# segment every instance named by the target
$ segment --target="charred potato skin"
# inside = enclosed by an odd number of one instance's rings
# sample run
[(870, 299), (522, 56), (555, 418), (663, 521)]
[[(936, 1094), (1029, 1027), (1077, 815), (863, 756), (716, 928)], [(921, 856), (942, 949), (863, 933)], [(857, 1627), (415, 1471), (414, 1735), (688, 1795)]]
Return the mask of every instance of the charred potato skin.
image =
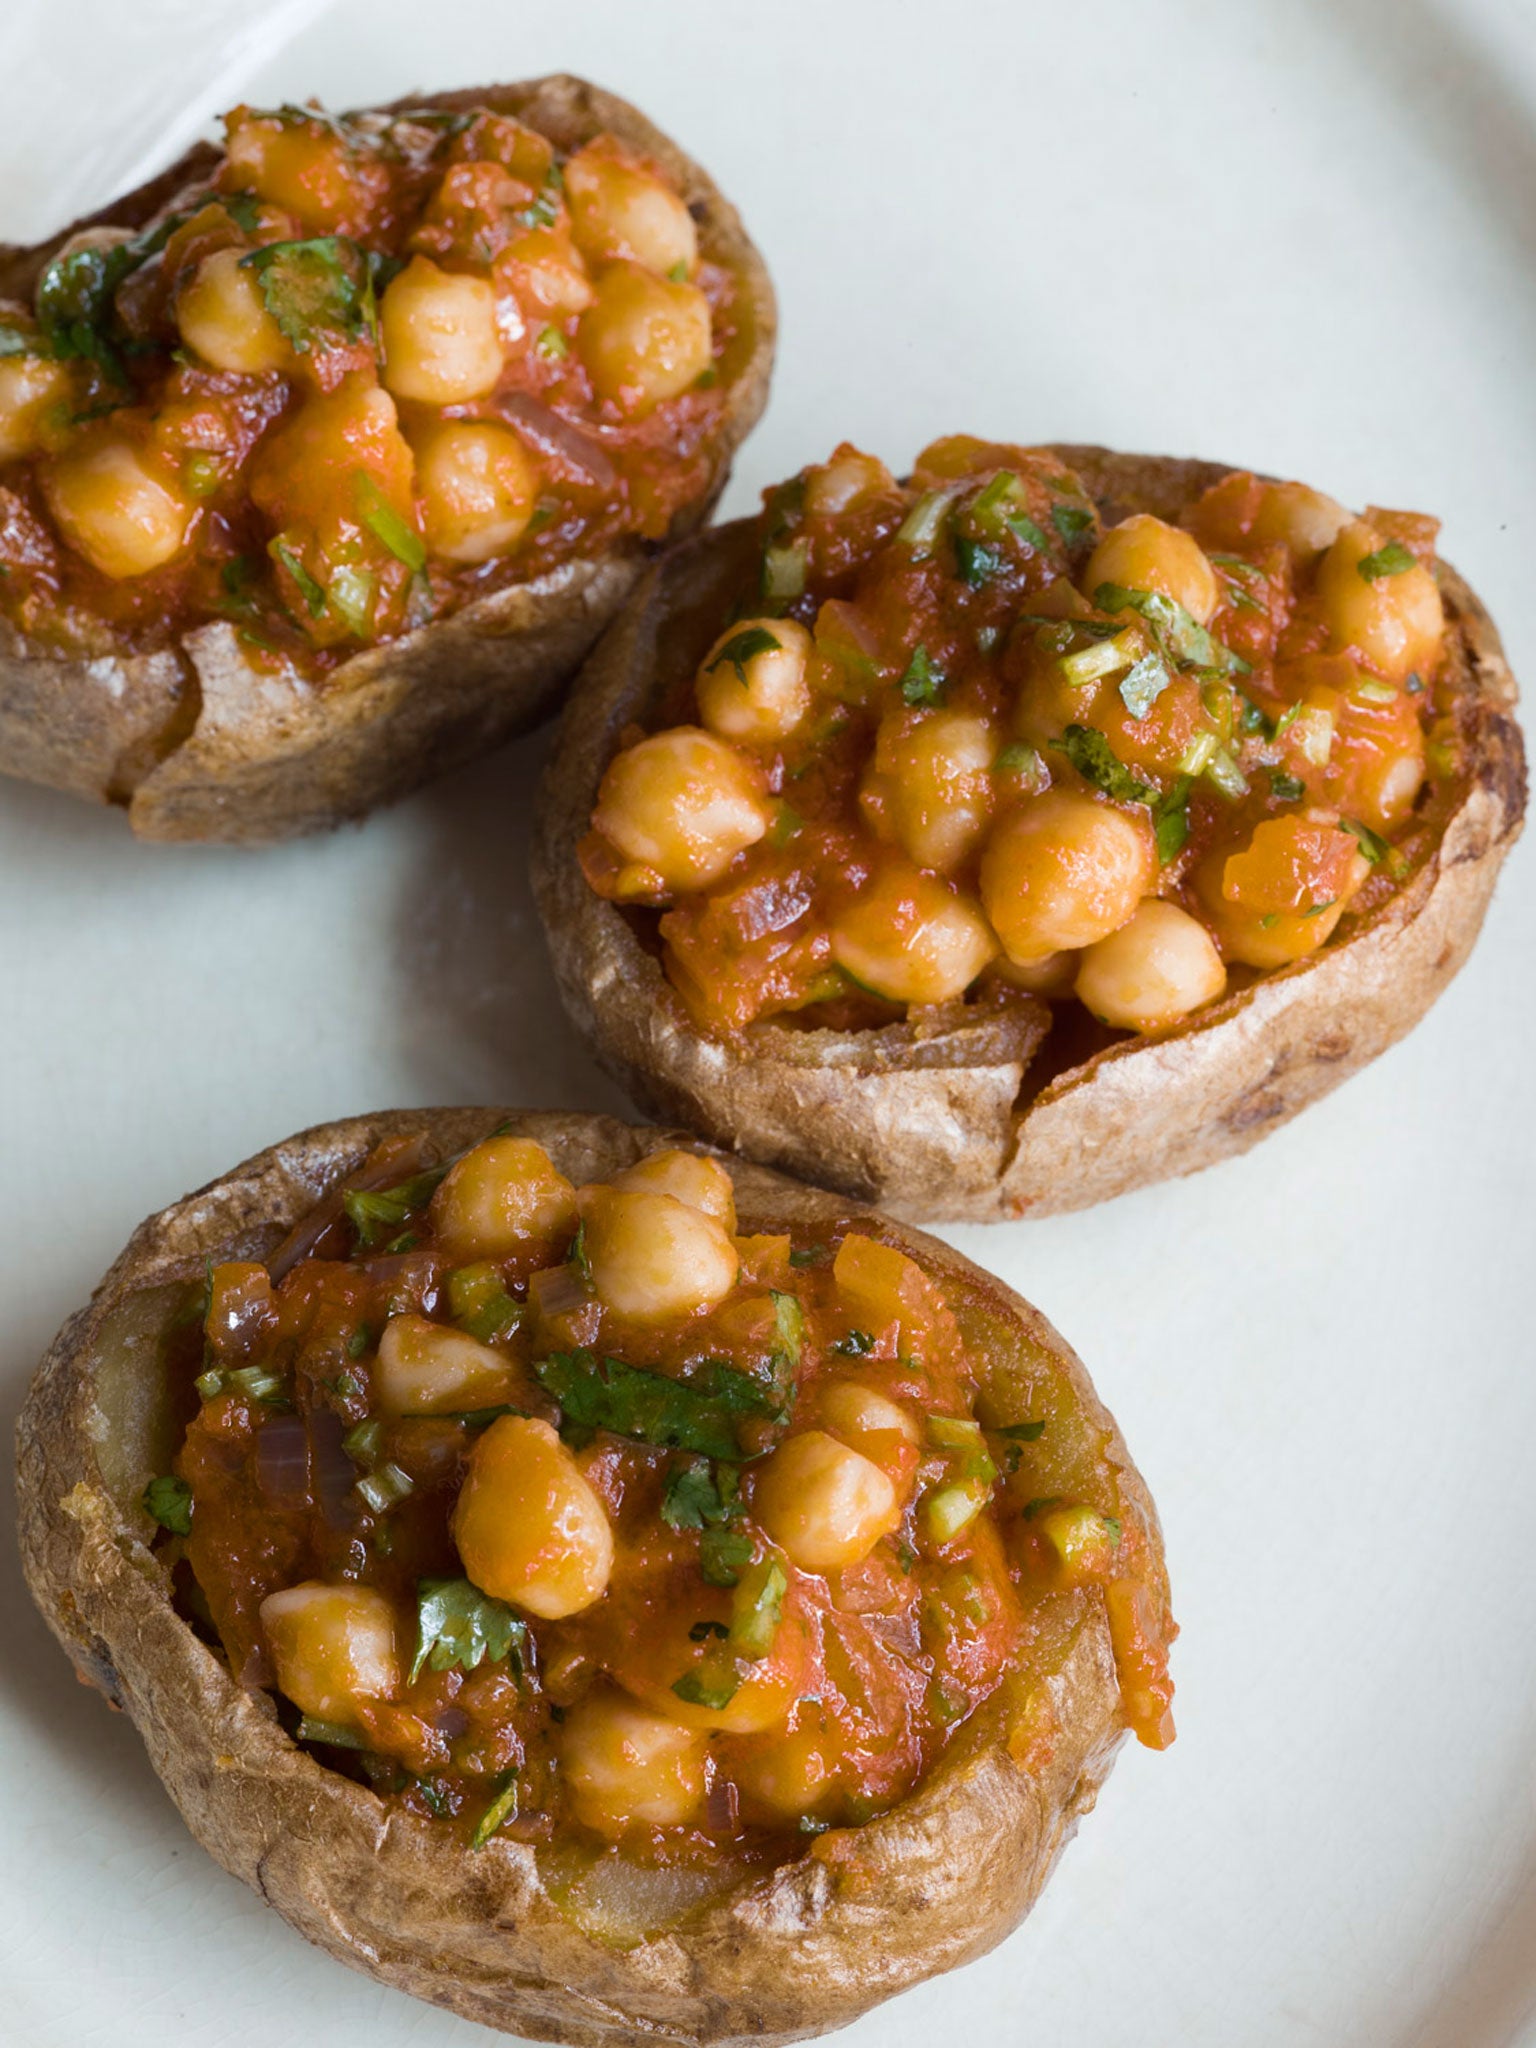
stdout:
[[(669, 1139), (607, 1118), (480, 1109), (391, 1113), (319, 1127), (274, 1147), (143, 1224), (87, 1306), (66, 1324), (42, 1365), (17, 1428), (21, 1550), (32, 1595), (78, 1672), (130, 1715), (192, 1832), (222, 1866), (253, 1887), (306, 1937), (353, 1967), (489, 2026), (531, 2037), (608, 2048), (660, 2041), (723, 2048), (788, 2042), (845, 2023), (891, 1994), (988, 1951), (1023, 1918), (1108, 1772), (1125, 1733), (1102, 1595), (1080, 1592), (1061, 1658), (1032, 1685), (1012, 1673), (964, 1728), (916, 1793), (866, 1827), (823, 1834), (797, 1860), (735, 1886), (628, 1946), (599, 1937), (553, 1894), (534, 1848), (499, 1838), (475, 1855), (443, 1825), (388, 1812), (370, 1791), (324, 1768), (283, 1733), (268, 1694), (243, 1690), (176, 1611), (139, 1493), (170, 1456), (176, 1425), (157, 1375), (156, 1332), (211, 1257), (260, 1257), (383, 1137), (425, 1131), (444, 1157), (504, 1126), (539, 1141), (571, 1179), (606, 1178)], [(870, 1224), (941, 1274), (985, 1357), (1002, 1318), (1023, 1354), (1046, 1351), (1064, 1372), (1162, 1558), (1155, 1509), (1076, 1357), (1037, 1310), (947, 1247), (753, 1165), (727, 1158), (744, 1231)], [(1019, 1366), (993, 1365), (1000, 1394)], [(1038, 1742), (1042, 1708), (1056, 1733)]]
[[(597, 647), (575, 689), (544, 784), (534, 854), (534, 882), (565, 1004), (599, 1059), (648, 1113), (680, 1122), (748, 1156), (917, 1221), (990, 1221), (1069, 1212), (1239, 1154), (1405, 1036), (1463, 964), (1476, 938), (1503, 859), (1521, 828), (1527, 795), (1523, 742), (1513, 714), (1518, 693), (1497, 632), (1481, 602), (1455, 569), (1440, 565), (1450, 653), (1461, 680), (1466, 773), (1434, 855), (1346, 938), (1231, 995), (1170, 1032), (1120, 1041), (1020, 1099), (1048, 1018), (1026, 1011), (1010, 1026), (991, 1016), (920, 1036), (905, 1024), (865, 1033), (796, 1032), (765, 1021), (734, 1042), (700, 1036), (631, 919), (587, 888), (575, 857), (603, 771), (626, 723), (643, 722), (658, 691), (691, 673), (756, 547), (751, 521), (715, 528), (659, 564)], [(1054, 451), (1083, 478), (1108, 522), (1144, 510), (1168, 519), (1228, 471), (1227, 465), (1061, 444)]]
[[(105, 641), (94, 658), (64, 658), (0, 620), (0, 772), (127, 808), (133, 832), (149, 840), (266, 844), (354, 820), (538, 724), (554, 710), (567, 683), (638, 580), (657, 547), (634, 537), (597, 555), (567, 562), (531, 582), (507, 586), (422, 629), (352, 656), (316, 688), (294, 674), (254, 667), (229, 624), (197, 626), (163, 652), (127, 656)], [(729, 475), (731, 459), (766, 403), (777, 322), (772, 282), (739, 217), (705, 171), (632, 105), (576, 77), (557, 75), (531, 81), (409, 97), (373, 112), (398, 113), (427, 103), (452, 112), (482, 106), (518, 117), (569, 150), (605, 130), (663, 166), (691, 206), (704, 252), (740, 277), (752, 348), (734, 381), (710, 489), (673, 522), (672, 541), (705, 524)], [(201, 142), (166, 172), (38, 246), (0, 245), (0, 297), (29, 297), (44, 267), (71, 236), (89, 227), (139, 227), (189, 183), (211, 174), (221, 152)]]

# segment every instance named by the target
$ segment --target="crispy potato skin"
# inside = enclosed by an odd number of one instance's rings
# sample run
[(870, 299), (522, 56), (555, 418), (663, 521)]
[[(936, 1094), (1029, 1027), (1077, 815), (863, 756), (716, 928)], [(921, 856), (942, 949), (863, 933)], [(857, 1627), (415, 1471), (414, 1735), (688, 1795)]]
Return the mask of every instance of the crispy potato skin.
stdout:
[[(633, 538), (598, 555), (567, 563), (530, 583), (506, 587), (425, 628), (350, 658), (316, 688), (293, 673), (255, 668), (228, 624), (204, 624), (164, 653), (126, 657), (105, 645), (95, 660), (62, 659), (0, 621), (0, 771), (126, 807), (134, 832), (150, 840), (261, 844), (324, 829), (358, 817), (532, 727), (553, 711), (567, 682), (642, 574), (655, 547)], [(703, 526), (727, 480), (731, 458), (766, 403), (777, 325), (769, 275), (736, 214), (706, 173), (630, 104), (575, 77), (558, 75), (527, 82), (405, 98), (386, 112), (429, 103), (451, 110), (483, 106), (514, 115), (569, 149), (605, 130), (662, 164), (691, 205), (703, 252), (744, 277), (753, 335), (752, 352), (735, 383), (711, 488), (674, 523), (672, 540)], [(183, 186), (212, 170), (220, 153), (202, 142), (156, 179), (35, 248), (0, 245), (0, 296), (28, 296), (47, 261), (81, 227), (141, 225)]]
[[(764, 1022), (733, 1043), (701, 1036), (627, 917), (587, 888), (574, 857), (603, 771), (627, 722), (641, 721), (663, 688), (693, 671), (754, 548), (752, 522), (738, 521), (695, 539), (656, 567), (597, 647), (576, 687), (544, 785), (534, 855), (535, 886), (566, 1007), (602, 1061), (647, 1112), (683, 1122), (718, 1143), (915, 1220), (984, 1221), (1068, 1212), (1238, 1154), (1385, 1050), (1414, 1025), (1466, 959), (1525, 809), (1526, 777), (1513, 678), (1491, 619), (1462, 577), (1441, 565), (1450, 645), (1468, 704), (1466, 782), (1434, 856), (1348, 938), (1253, 984), (1168, 1032), (1121, 1041), (1028, 1093), (1027, 1065), (1047, 1026), (1044, 1010), (1012, 1027), (990, 1017), (918, 1039), (907, 1024), (862, 1034), (796, 1032)], [(1064, 444), (1055, 451), (1081, 475), (1110, 522), (1142, 509), (1170, 519), (1228, 466)]]
[[(135, 1720), (156, 1768), (200, 1843), (310, 1939), (356, 1968), (476, 2021), (534, 2038), (582, 2044), (777, 2044), (839, 2026), (891, 1994), (992, 1948), (1028, 1910), (1080, 1815), (1091, 1807), (1124, 1733), (1102, 1596), (1085, 1593), (1059, 1663), (1034, 1685), (1010, 1673), (913, 1796), (861, 1830), (832, 1830), (779, 1870), (742, 1879), (672, 1920), (606, 1938), (562, 1888), (543, 1851), (501, 1838), (474, 1855), (443, 1825), (389, 1813), (371, 1792), (321, 1766), (282, 1732), (268, 1694), (243, 1690), (176, 1612), (138, 1496), (171, 1453), (176, 1425), (157, 1375), (155, 1335), (206, 1258), (260, 1256), (383, 1136), (427, 1130), (444, 1155), (480, 1140), (509, 1113), (486, 1109), (391, 1113), (319, 1127), (273, 1148), (146, 1222), (44, 1360), (17, 1428), (21, 1550), (32, 1593), (76, 1668)], [(1154, 1509), (1080, 1363), (1035, 1309), (945, 1246), (881, 1221), (880, 1229), (944, 1275), (1000, 1393), (1043, 1351), (1064, 1371), (1161, 1554)], [(571, 1179), (606, 1178), (666, 1140), (603, 1117), (511, 1113), (513, 1129), (538, 1140)], [(727, 1159), (745, 1231), (868, 1221), (844, 1200)], [(1040, 1709), (1048, 1703), (1057, 1724), (1053, 1742), (1038, 1743)], [(996, 1340), (1001, 1321), (1018, 1347), (1010, 1360)]]

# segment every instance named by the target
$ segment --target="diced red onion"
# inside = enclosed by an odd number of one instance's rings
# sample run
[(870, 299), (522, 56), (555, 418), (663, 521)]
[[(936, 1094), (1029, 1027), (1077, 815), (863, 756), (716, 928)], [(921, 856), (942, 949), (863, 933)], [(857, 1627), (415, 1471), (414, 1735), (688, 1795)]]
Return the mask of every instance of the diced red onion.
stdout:
[(258, 1478), (263, 1491), (276, 1507), (295, 1507), (304, 1504), (309, 1496), (309, 1467), (308, 1438), (304, 1419), (296, 1415), (284, 1415), (265, 1422), (258, 1430), (256, 1440)]
[(426, 1134), (417, 1134), (407, 1139), (389, 1139), (378, 1145), (356, 1173), (343, 1176), (279, 1244), (265, 1262), (274, 1282), (280, 1282), (292, 1268), (310, 1255), (344, 1213), (343, 1198), (347, 1191), (366, 1191), (395, 1185), (423, 1169), (429, 1162), (430, 1150)]
[(540, 1316), (547, 1320), (569, 1314), (585, 1306), (589, 1298), (585, 1285), (573, 1267), (568, 1263), (556, 1267), (544, 1269), (534, 1274), (529, 1283), (529, 1293)]
[(607, 490), (616, 482), (616, 470), (604, 449), (580, 428), (528, 393), (512, 392), (497, 400), (499, 410), (537, 450), (575, 472), (573, 480)]
[(329, 1408), (318, 1408), (308, 1416), (312, 1490), (328, 1525), (333, 1528), (347, 1527), (355, 1518), (355, 1510), (350, 1498), (356, 1477), (356, 1469), (342, 1445), (346, 1430), (342, 1418)]

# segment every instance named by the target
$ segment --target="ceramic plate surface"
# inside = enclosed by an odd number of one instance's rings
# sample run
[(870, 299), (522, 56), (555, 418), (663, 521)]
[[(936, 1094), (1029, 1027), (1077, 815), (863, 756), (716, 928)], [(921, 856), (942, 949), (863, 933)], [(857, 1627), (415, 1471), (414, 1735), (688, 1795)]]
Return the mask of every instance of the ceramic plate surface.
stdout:
[[(634, 99), (710, 168), (744, 213), (780, 288), (784, 336), (771, 412), (740, 458), (727, 513), (846, 435), (901, 465), (941, 430), (1212, 456), (1309, 480), (1347, 501), (1425, 508), (1501, 622), (1516, 670), (1536, 689), (1531, 567), (1536, 546), (1536, 22), (1525, 0), (1452, 7), (1425, 0), (1117, 0), (1053, 8), (1018, 0), (779, 0), (777, 7), (585, 0), (549, 12), (484, 0), (259, 7), (10, 0), (0, 27), (0, 233), (36, 234), (177, 149), (220, 104), (322, 96), (335, 104), (570, 68)], [(1093, 2048), (1505, 2048), (1536, 2043), (1536, 1321), (1530, 1294), (1536, 1227), (1536, 844), (1512, 857), (1473, 962), (1408, 1042), (1237, 1164), (1056, 1222), (954, 1234), (1046, 1310), (1085, 1357), (1161, 1503), (1179, 1615), (1179, 1743), (1165, 1756), (1127, 1752), (1028, 1926), (989, 1958), (881, 2010), (845, 2035), (849, 2048), (930, 2048), (935, 2038)], [(256, 854), (134, 845), (121, 819), (39, 790), (0, 784), (0, 1387), (13, 1414), (39, 1354), (145, 1213), (306, 1123), (381, 1106), (475, 1101), (619, 1108), (562, 1023), (524, 879), (527, 805), (545, 747), (536, 739), (335, 837)], [(76, 1685), (26, 1600), (11, 1551), (0, 1557), (0, 2036), (24, 2048), (264, 2048), (284, 2040), (469, 2048), (469, 2026), (354, 1976), (306, 1945), (191, 1843), (129, 1727)]]

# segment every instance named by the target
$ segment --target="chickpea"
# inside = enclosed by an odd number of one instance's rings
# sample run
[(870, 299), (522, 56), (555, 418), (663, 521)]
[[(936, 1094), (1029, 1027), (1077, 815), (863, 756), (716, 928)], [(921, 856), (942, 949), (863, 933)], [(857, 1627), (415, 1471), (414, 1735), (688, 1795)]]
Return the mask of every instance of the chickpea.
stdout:
[(455, 562), (477, 564), (509, 553), (524, 535), (537, 504), (542, 480), (538, 463), (517, 435), (495, 424), (451, 422), (412, 435), (427, 544), (433, 554)]
[(394, 395), (435, 405), (457, 404), (487, 394), (500, 379), (503, 363), (493, 286), (483, 278), (446, 272), (419, 254), (389, 283), (380, 302), (379, 322), (384, 362), (382, 381)]
[(266, 306), (254, 272), (243, 266), (241, 249), (224, 248), (206, 257), (180, 291), (175, 311), (183, 343), (216, 370), (252, 374), (281, 370), (292, 363), (292, 351)]
[(399, 1692), (402, 1677), (395, 1610), (385, 1595), (367, 1586), (308, 1581), (269, 1595), (260, 1605), (260, 1618), (279, 1687), (305, 1714), (343, 1726), (356, 1725), (360, 1701), (372, 1698), (391, 1699)]
[(356, 234), (366, 225), (375, 201), (388, 186), (389, 174), (383, 162), (363, 152), (351, 152), (341, 138), (320, 124), (291, 122), (241, 109), (227, 122), (226, 159), (233, 182), (293, 216), (312, 234), (335, 232)]
[(0, 358), (0, 463), (20, 460), (43, 445), (45, 417), (50, 409), (68, 397), (71, 382), (67, 365), (38, 356), (19, 355)]
[(814, 518), (834, 518), (847, 512), (862, 499), (877, 498), (896, 489), (895, 478), (884, 463), (844, 443), (826, 464), (812, 467), (806, 474), (804, 503), (806, 512)]
[[(812, 700), (806, 672), (813, 642), (805, 627), (790, 619), (747, 619), (721, 634), (700, 668), (695, 687), (700, 714), (705, 727), (729, 740), (747, 744), (772, 742), (788, 735), (804, 720)], [(725, 651), (749, 636), (766, 635), (773, 645), (730, 658)]]
[(824, 1814), (835, 1799), (837, 1789), (835, 1769), (825, 1734), (812, 1726), (783, 1733), (771, 1743), (755, 1749), (736, 1763), (732, 1776), (746, 1795), (775, 1816), (793, 1819)]
[(733, 1183), (729, 1172), (718, 1159), (676, 1148), (653, 1153), (612, 1178), (610, 1185), (619, 1189), (667, 1194), (717, 1221), (727, 1234), (734, 1236), (737, 1226)]
[(1412, 670), (1431, 675), (1437, 665), (1444, 628), (1444, 612), (1439, 590), (1431, 573), (1418, 562), (1406, 570), (1369, 579), (1359, 573), (1359, 564), (1384, 546), (1382, 534), (1361, 520), (1345, 526), (1321, 559), (1316, 587), (1335, 647), (1352, 650), (1389, 681), (1402, 682)]
[(1314, 557), (1330, 545), (1351, 515), (1328, 495), (1294, 481), (1266, 485), (1249, 537), (1256, 544), (1279, 540), (1298, 558)]
[(568, 1711), (560, 1742), (560, 1762), (580, 1821), (612, 1839), (634, 1826), (677, 1826), (692, 1820), (704, 1800), (706, 1736), (656, 1714), (616, 1689), (594, 1691)]
[(1244, 848), (1216, 848), (1193, 873), (1195, 889), (1226, 957), (1264, 970), (1281, 967), (1315, 952), (1333, 932), (1348, 903), (1370, 870), (1352, 834), (1333, 825), (1301, 814), (1288, 814), (1258, 823)]
[(575, 243), (593, 264), (628, 259), (662, 276), (679, 271), (691, 275), (697, 260), (697, 230), (685, 200), (667, 184), (600, 141), (576, 152), (564, 166), (564, 187)]
[(1025, 1523), (1032, 1550), (1050, 1583), (1063, 1588), (1102, 1583), (1114, 1575), (1121, 1534), (1115, 1522), (1085, 1504), (1056, 1506)]
[(1219, 606), (1221, 585), (1201, 546), (1191, 535), (1147, 513), (1137, 513), (1107, 531), (1095, 547), (1082, 580), (1082, 588), (1091, 597), (1101, 584), (1112, 583), (1143, 591), (1158, 592), (1182, 605), (1201, 625), (1207, 622)]
[(971, 897), (938, 877), (894, 863), (878, 873), (872, 885), (832, 921), (830, 932), (833, 958), (847, 973), (876, 993), (898, 1003), (934, 1004), (959, 998), (996, 953), (996, 941)]
[(550, 1424), (533, 1418), (505, 1416), (492, 1423), (475, 1443), (452, 1519), (453, 1535), (468, 1578), (481, 1590), (544, 1619), (560, 1619), (581, 1611), (603, 1596), (611, 1574), (614, 1555), (613, 1535), (603, 1505)]
[(580, 317), (576, 346), (598, 396), (611, 401), (633, 417), (643, 416), (691, 387), (713, 364), (710, 305), (702, 292), (688, 283), (668, 281), (633, 263), (615, 262), (598, 275), (595, 301)]
[(373, 1382), (378, 1405), (387, 1415), (440, 1415), (496, 1406), (509, 1400), (513, 1381), (504, 1356), (463, 1333), (410, 1313), (393, 1316), (386, 1324), (379, 1346)]
[(715, 1305), (733, 1289), (739, 1272), (739, 1256), (732, 1237), (716, 1218), (666, 1193), (598, 1186), (582, 1192), (586, 1255), (598, 1299), (621, 1315), (648, 1322), (662, 1322)]
[(1074, 791), (1054, 789), (1020, 802), (995, 826), (982, 858), (980, 880), (982, 903), (1010, 959), (1022, 963), (1039, 962), (1057, 950), (1087, 947), (1125, 924), (1156, 879), (1156, 856), (1148, 821)]
[(137, 450), (125, 440), (107, 439), (58, 459), (43, 476), (43, 488), (53, 515), (65, 539), (107, 576), (119, 580), (147, 573), (171, 561), (185, 546), (195, 515), (193, 506), (149, 468)]
[(1081, 954), (1077, 951), (1057, 950), (1038, 960), (1022, 963), (1011, 961), (1005, 953), (993, 963), (992, 972), (1005, 982), (1043, 998), (1061, 998), (1072, 994)]
[(593, 817), (594, 828), (627, 860), (655, 871), (668, 891), (698, 890), (717, 880), (740, 852), (764, 836), (771, 816), (752, 767), (732, 746), (699, 728), (683, 726), (648, 737), (616, 756), (603, 776)]
[(1217, 948), (1204, 926), (1175, 904), (1150, 897), (1144, 900), (1126, 925), (1085, 949), (1076, 979), (1075, 994), (1093, 1014), (1114, 1027), (1141, 1032), (1160, 1030), (1223, 994), (1227, 975)]
[(563, 319), (592, 305), (595, 295), (582, 258), (571, 239), (567, 225), (529, 229), (510, 242), (497, 260), (496, 275), (510, 283), (520, 300), (526, 301), (544, 315), (553, 314)]
[(820, 1420), (827, 1432), (881, 1468), (902, 1490), (911, 1478), (922, 1437), (917, 1422), (908, 1410), (877, 1390), (849, 1380), (838, 1381), (826, 1390), (820, 1405)]
[(578, 1220), (574, 1187), (554, 1166), (546, 1151), (531, 1139), (506, 1136), (489, 1138), (464, 1155), (450, 1170), (434, 1194), (429, 1215), (434, 1233), (459, 1261), (504, 1257), (524, 1249), (532, 1242), (566, 1238), (574, 1232)]
[(991, 767), (997, 752), (997, 737), (986, 719), (964, 711), (919, 714), (903, 711), (883, 719), (861, 800), (873, 821), (887, 819), (897, 841), (918, 866), (951, 875), (971, 857), (985, 833), (993, 802)]
[(758, 1468), (752, 1508), (767, 1533), (803, 1571), (833, 1572), (863, 1560), (878, 1540), (897, 1526), (899, 1515), (895, 1487), (887, 1472), (862, 1452), (817, 1428), (790, 1435)]
[[(674, 1688), (680, 1675), (700, 1666), (701, 1648), (689, 1635), (699, 1611), (685, 1604), (665, 1613), (652, 1613), (642, 1631), (627, 1641), (613, 1674), (617, 1682), (666, 1719), (689, 1729), (746, 1735), (782, 1725), (798, 1694), (805, 1689), (809, 1648), (803, 1625), (786, 1615), (777, 1628), (770, 1651), (760, 1658), (735, 1657), (726, 1642), (713, 1642), (702, 1652), (704, 1659), (733, 1669), (737, 1685), (721, 1706), (683, 1699)], [(757, 1568), (750, 1566), (731, 1601), (733, 1609)]]

